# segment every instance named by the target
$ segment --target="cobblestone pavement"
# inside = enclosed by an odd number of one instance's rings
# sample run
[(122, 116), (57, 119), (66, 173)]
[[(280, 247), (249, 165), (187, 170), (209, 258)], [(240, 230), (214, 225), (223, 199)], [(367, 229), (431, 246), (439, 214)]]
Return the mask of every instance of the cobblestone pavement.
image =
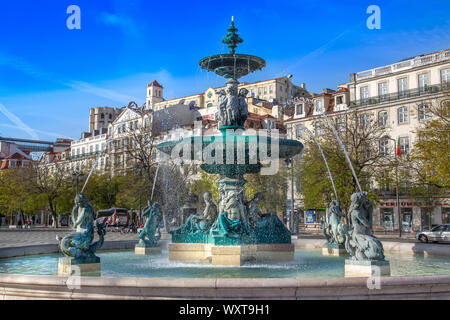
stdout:
[[(9, 229), (6, 227), (0, 227), (0, 248), (46, 244), (57, 244), (56, 235), (63, 236), (73, 232), (73, 230), (66, 228), (60, 228), (56, 229), (40, 227), (36, 227), (29, 229)], [(137, 240), (138, 234), (128, 233), (123, 234), (119, 232), (108, 232), (105, 237), (105, 241), (135, 240)]]

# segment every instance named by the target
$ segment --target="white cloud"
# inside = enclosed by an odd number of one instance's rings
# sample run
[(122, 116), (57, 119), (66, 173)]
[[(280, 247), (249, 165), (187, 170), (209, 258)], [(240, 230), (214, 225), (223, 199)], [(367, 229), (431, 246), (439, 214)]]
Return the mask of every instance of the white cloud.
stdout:
[(24, 122), (15, 115), (9, 111), (8, 111), (4, 105), (0, 104), (0, 112), (13, 123), (15, 124), (16, 128), (17, 128), (24, 131), (29, 134), (32, 138), (38, 140), (39, 138), (35, 130), (26, 125)]

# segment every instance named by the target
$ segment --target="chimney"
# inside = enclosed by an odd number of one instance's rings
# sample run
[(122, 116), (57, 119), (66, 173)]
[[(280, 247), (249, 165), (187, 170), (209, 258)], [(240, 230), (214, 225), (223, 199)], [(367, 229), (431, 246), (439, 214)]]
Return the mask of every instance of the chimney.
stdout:
[(302, 83), (301, 86), (302, 89), (306, 90), (306, 84), (304, 83)]

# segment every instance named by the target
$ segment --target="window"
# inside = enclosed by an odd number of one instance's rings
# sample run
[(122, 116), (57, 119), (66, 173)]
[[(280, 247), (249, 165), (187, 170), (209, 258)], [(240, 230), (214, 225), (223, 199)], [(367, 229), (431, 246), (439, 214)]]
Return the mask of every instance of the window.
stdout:
[(303, 138), (303, 126), (301, 125), (296, 125), (295, 128), (296, 138), (299, 139)]
[(82, 153), (84, 156), (85, 152), (85, 147), (82, 147)]
[(364, 114), (360, 115), (360, 124), (361, 128), (366, 129), (370, 126), (370, 118), (369, 114)]
[(101, 119), (104, 119), (104, 113), (101, 113)]
[(400, 124), (404, 123), (408, 123), (408, 107), (404, 106), (405, 107), (400, 107), (398, 110), (398, 123)]
[(315, 135), (318, 136), (322, 135), (323, 133), (323, 128), (321, 123), (317, 122), (316, 121), (315, 128)]
[(398, 79), (398, 93), (400, 98), (406, 96), (406, 92), (408, 88), (407, 78), (400, 78), (402, 79)]
[(418, 76), (419, 90), (419, 92), (423, 92), (427, 91), (429, 83), (429, 80), (428, 73), (424, 74), (422, 74)]
[(273, 92), (273, 86), (271, 86), (273, 85), (269, 86), (269, 93), (272, 94)]
[(369, 87), (367, 86), (363, 87), (360, 88), (360, 93), (361, 99), (363, 102), (367, 102), (369, 97)]
[(337, 120), (337, 124), (336, 126), (338, 131), (340, 132), (344, 132), (345, 130), (345, 118), (343, 117), (339, 117)]
[(323, 105), (322, 100), (315, 100), (314, 104), (315, 106), (316, 113), (322, 113), (324, 112), (323, 107)]
[(262, 88), (258, 88), (258, 97), (262, 95)]
[(255, 97), (255, 93), (253, 88), (251, 91), (251, 97)]
[(283, 92), (283, 86), (280, 86), (280, 91)]
[(441, 70), (441, 84), (446, 85), (444, 86), (449, 86), (450, 84), (450, 68), (446, 68), (448, 69)]
[(336, 99), (336, 105), (343, 104), (343, 96), (337, 96)]
[(409, 138), (410, 137), (401, 137), (399, 138), (400, 142), (400, 146), (401, 152), (403, 154), (409, 154), (410, 147)]
[(384, 155), (388, 155), (389, 153), (389, 139), (387, 138), (381, 138), (379, 142), (379, 150), (380, 154)]
[(296, 107), (296, 115), (302, 115), (303, 113), (303, 104), (298, 104)]
[(418, 119), (421, 120), (426, 120), (430, 118), (431, 118), (431, 116), (429, 110), (429, 106), (425, 104), (423, 104), (418, 107)]
[(264, 87), (264, 95), (268, 94), (267, 93), (267, 87)]
[(95, 151), (98, 152), (99, 150), (99, 146), (97, 143), (95, 146)]
[(378, 125), (381, 126), (386, 126), (388, 123), (388, 112), (386, 111), (380, 111), (378, 114)]
[(387, 99), (388, 91), (388, 84), (387, 82), (383, 82), (378, 84), (378, 93), (380, 101), (383, 101)]

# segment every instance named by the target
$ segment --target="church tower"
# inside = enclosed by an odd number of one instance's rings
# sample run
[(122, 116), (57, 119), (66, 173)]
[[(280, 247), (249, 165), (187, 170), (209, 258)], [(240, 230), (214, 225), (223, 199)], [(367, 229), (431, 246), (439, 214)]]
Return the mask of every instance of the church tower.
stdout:
[(152, 83), (147, 86), (147, 88), (146, 109), (154, 109), (155, 104), (164, 101), (163, 94), (163, 88), (155, 79)]

